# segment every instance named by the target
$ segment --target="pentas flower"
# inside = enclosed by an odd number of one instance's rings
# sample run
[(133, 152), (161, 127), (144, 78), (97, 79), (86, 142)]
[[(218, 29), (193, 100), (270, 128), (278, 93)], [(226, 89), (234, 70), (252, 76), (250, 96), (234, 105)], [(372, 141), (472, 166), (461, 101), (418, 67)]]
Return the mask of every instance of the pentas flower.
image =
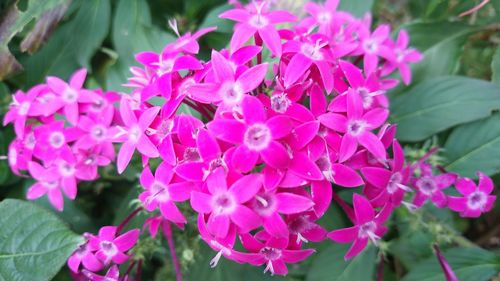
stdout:
[(370, 33), (368, 27), (363, 26), (358, 30), (359, 34), (359, 39), (360, 43), (359, 50), (360, 53), (364, 54), (363, 60), (365, 73), (368, 75), (374, 72), (377, 68), (379, 61), (379, 57), (381, 56), (385, 57), (390, 56), (390, 49), (383, 43), (388, 39), (389, 35), (390, 29), (388, 25), (381, 25), (375, 29), (373, 33)]
[(296, 20), (295, 16), (285, 11), (277, 11), (267, 12), (265, 8), (266, 4), (266, 1), (253, 1), (244, 9), (231, 9), (219, 15), (220, 18), (230, 19), (237, 22), (230, 44), (231, 51), (235, 51), (240, 47), (252, 36), (256, 33), (275, 56), (280, 57), (282, 52), (281, 38), (275, 27), (276, 24), (288, 22), (292, 22)]
[(354, 242), (344, 257), (347, 260), (359, 254), (367, 245), (370, 239), (377, 246), (381, 237), (388, 229), (382, 225), (388, 218), (392, 210), (391, 204), (387, 205), (376, 215), (372, 206), (368, 200), (362, 196), (354, 193), (353, 198), (353, 205), (355, 216), (355, 226), (348, 228), (333, 231), (328, 234), (328, 237), (336, 242), (343, 243)]
[(229, 232), (225, 236), (220, 238), (215, 236), (208, 230), (204, 215), (200, 213), (197, 222), (198, 230), (202, 239), (207, 243), (207, 245), (217, 252), (214, 258), (210, 261), (210, 265), (212, 268), (216, 267), (222, 256), (223, 256), (229, 259), (235, 259), (233, 253), (237, 252), (233, 248), (235, 243), (236, 235), (236, 228), (230, 228)]
[(229, 231), (232, 223), (239, 227), (240, 231), (244, 233), (254, 229), (260, 225), (261, 221), (258, 215), (252, 210), (244, 204), (251, 200), (262, 187), (262, 179), (260, 174), (252, 174), (244, 176), (229, 186), (222, 168), (219, 168), (207, 178), (206, 185), (208, 193), (203, 192), (193, 191), (191, 195), (191, 205), (195, 211), (205, 214), (210, 214), (208, 221), (208, 230), (217, 237), (225, 237)]
[(454, 211), (459, 212), (462, 217), (479, 217), (482, 213), (489, 212), (493, 207), (496, 197), (495, 195), (489, 195), (492, 193), (494, 186), (493, 181), (489, 177), (482, 173), (478, 172), (479, 184), (477, 185), (470, 178), (462, 178), (458, 179), (455, 185), (456, 189), (464, 196), (462, 197), (448, 196), (448, 208)]
[(136, 55), (136, 60), (156, 72), (157, 77), (152, 87), (148, 90), (144, 89), (141, 93), (141, 100), (145, 101), (154, 96), (160, 94), (168, 100), (169, 100), (171, 96), (173, 75), (180, 70), (194, 70), (201, 69), (202, 67), (201, 63), (195, 58), (189, 55), (181, 55), (176, 51), (165, 49), (160, 55), (152, 52), (143, 52)]
[(312, 212), (305, 212), (307, 213), (289, 215), (287, 218), (287, 224), (290, 231), (290, 240), (295, 242), (298, 245), (303, 242), (305, 243), (312, 242), (320, 242), (324, 240), (327, 234), (326, 230), (315, 222), (319, 218)]
[(345, 134), (343, 135), (339, 153), (339, 162), (345, 162), (355, 153), (359, 143), (377, 158), (381, 160), (386, 160), (386, 155), (385, 148), (378, 137), (370, 131), (384, 124), (388, 116), (388, 110), (380, 108), (376, 108), (364, 113), (361, 97), (356, 93), (351, 90), (347, 94), (347, 116), (335, 113), (327, 113), (318, 117), (319, 121), (325, 126), (333, 130)]
[(132, 230), (120, 235), (117, 232), (117, 227), (111, 226), (105, 226), (100, 229), (97, 236), (91, 236), (89, 240), (89, 246), (92, 251), (96, 251), (95, 256), (105, 264), (109, 264), (112, 260), (116, 264), (121, 264), (127, 261), (129, 257), (125, 253), (135, 245), (138, 239), (140, 231), (139, 229)]
[(409, 38), (408, 34), (406, 30), (401, 30), (398, 35), (397, 41), (395, 43), (393, 49), (393, 53), (383, 53), (380, 55), (384, 55), (386, 59), (388, 59), (390, 63), (388, 67), (389, 69), (384, 71), (392, 71), (392, 69), (397, 68), (399, 69), (403, 82), (407, 85), (411, 83), (411, 71), (409, 65), (411, 63), (416, 63), (422, 60), (423, 58), (422, 54), (416, 50), (412, 48), (408, 48), (409, 42)]
[(199, 129), (197, 135), (196, 142), (197, 146), (197, 150), (201, 158), (200, 161), (188, 161), (180, 163), (175, 167), (175, 173), (181, 177), (187, 180), (200, 182), (206, 180), (210, 174), (212, 174), (217, 168), (222, 167), (227, 172), (228, 168), (226, 160), (223, 156), (221, 149), (216, 139), (205, 129)]
[(148, 211), (152, 211), (159, 208), (163, 217), (172, 222), (182, 224), (186, 223), (186, 220), (175, 204), (175, 202), (180, 202), (188, 200), (190, 196), (190, 193), (194, 186), (189, 182), (172, 182), (173, 176), (174, 176), (173, 167), (163, 162), (157, 167), (154, 177), (149, 167), (144, 168), (140, 178), (140, 184), (147, 190), (139, 195), (139, 199)]
[(308, 70), (310, 66), (314, 64), (320, 72), (322, 82), (327, 93), (331, 92), (333, 85), (332, 66), (331, 62), (333, 59), (327, 48), (323, 48), (329, 44), (323, 37), (314, 37), (309, 41), (302, 42), (294, 41), (288, 41), (284, 46), (284, 53), (294, 53), (287, 66), (284, 76), (284, 86), (287, 88), (294, 83)]
[(121, 147), (118, 155), (117, 164), (118, 172), (122, 173), (125, 169), (130, 161), (135, 150), (136, 149), (144, 155), (148, 157), (154, 158), (159, 156), (158, 149), (153, 145), (151, 141), (145, 133), (146, 130), (157, 116), (160, 109), (161, 108), (155, 107), (150, 108), (142, 112), (138, 120), (135, 114), (131, 109), (129, 104), (125, 98), (122, 98), (120, 105), (120, 115), (124, 123), (124, 127), (117, 127), (121, 131), (115, 135), (115, 139), (122, 140), (124, 141)]
[(267, 70), (267, 65), (266, 63), (253, 66), (237, 76), (235, 67), (221, 54), (213, 50), (211, 63), (216, 82), (211, 84), (203, 84), (195, 85), (190, 87), (191, 96), (196, 100), (202, 102), (209, 102), (217, 104), (223, 108), (232, 111), (237, 106), (239, 106), (245, 96), (245, 94), (255, 89), (261, 84), (265, 77)]
[(85, 277), (92, 281), (123, 281), (127, 280), (127, 277), (121, 278), (119, 276), (120, 272), (119, 271), (118, 266), (114, 265), (113, 266), (109, 268), (109, 269), (104, 276), (98, 275), (92, 272), (87, 270), (83, 270), (83, 275), (84, 273)]
[(91, 103), (97, 97), (93, 92), (82, 89), (87, 73), (86, 69), (80, 69), (71, 76), (69, 84), (56, 77), (47, 77), (47, 83), (51, 90), (61, 98), (56, 101), (62, 104), (65, 116), (72, 125), (76, 125), (79, 117), (79, 107), (78, 103)]
[(38, 91), (31, 89), (26, 95), (21, 91), (17, 91), (12, 97), (13, 100), (9, 107), (9, 109), (5, 115), (3, 122), (3, 127), (10, 123), (14, 123), (14, 128), (17, 138), (23, 139), (25, 131), (25, 126), (28, 116), (39, 115), (36, 112), (38, 107), (35, 100), (38, 95)]
[(64, 203), (63, 195), (61, 190), (64, 190), (64, 192), (70, 199), (74, 200), (77, 192), (76, 185), (66, 185), (65, 189), (61, 184), (61, 179), (56, 167), (46, 168), (35, 162), (29, 162), (29, 171), (31, 176), (38, 181), (28, 189), (27, 196), (27, 200), (33, 200), (41, 197), (46, 194), (47, 194), (49, 201), (53, 207), (59, 211), (63, 211)]
[(408, 167), (404, 167), (404, 152), (398, 141), (394, 140), (393, 145), (393, 158), (391, 164), (391, 171), (381, 167), (365, 167), (360, 170), (367, 182), (374, 186), (377, 189), (369, 191), (371, 202), (374, 206), (380, 207), (389, 202), (396, 206), (400, 205), (406, 192), (414, 192), (408, 185), (409, 183), (409, 171)]
[[(75, 273), (79, 272), (80, 265), (83, 265), (84, 268), (89, 270), (93, 272), (96, 272), (102, 269), (103, 265), (96, 257), (92, 250), (90, 248), (86, 240), (85, 244), (81, 245), (70, 257), (67, 262), (69, 268)], [(88, 236), (88, 234), (84, 234), (84, 236)]]
[(84, 149), (89, 149), (96, 145), (100, 145), (111, 146), (112, 144), (113, 136), (117, 133), (116, 129), (111, 127), (113, 120), (114, 114), (114, 110), (111, 106), (105, 109), (107, 110), (103, 110), (102, 115), (98, 116), (91, 117), (85, 116), (81, 116), (77, 125), (77, 128), (83, 132), (83, 135), (79, 137), (75, 144), (75, 148), (76, 147)]
[(454, 184), (457, 178), (457, 175), (453, 173), (445, 173), (437, 175), (433, 175), (432, 168), (430, 165), (422, 163), (421, 168), (420, 167), (421, 173), (420, 177), (415, 180), (413, 184), (417, 191), (412, 203), (417, 207), (421, 207), (426, 201), (430, 199), (434, 205), (440, 208), (446, 207), (447, 203), (447, 197), (443, 190), (449, 187)]
[(289, 162), (290, 157), (286, 149), (278, 140), (286, 136), (291, 130), (291, 123), (288, 117), (283, 115), (266, 119), (266, 113), (262, 104), (257, 98), (250, 96), (245, 96), (242, 102), (241, 107), (243, 118), (241, 121), (232, 119), (219, 118), (212, 121), (206, 126), (218, 139), (238, 145), (233, 154), (232, 160), (233, 166), (243, 172), (247, 172), (251, 170), (259, 160), (259, 156), (269, 165), (276, 168), (286, 168)]
[(295, 250), (287, 250), (288, 240), (283, 238), (271, 238), (264, 243), (259, 241), (249, 234), (245, 234), (240, 236), (244, 247), (252, 253), (236, 253), (237, 258), (256, 266), (265, 265), (264, 273), (269, 272), (273, 275), (285, 275), (289, 272), (286, 263), (296, 263), (304, 260), (314, 253), (315, 249)]
[(289, 230), (284, 220), (280, 214), (289, 215), (296, 214), (311, 210), (315, 203), (310, 198), (289, 192), (280, 192), (276, 189), (272, 190), (264, 190), (256, 194), (253, 199), (249, 202), (249, 206), (261, 217), (263, 224), (264, 230), (271, 235), (275, 237), (288, 237), (289, 233)]
[(33, 151), (33, 153), (36, 157), (45, 161), (50, 161), (55, 159), (62, 154), (71, 153), (68, 143), (74, 140), (78, 136), (72, 133), (74, 132), (65, 128), (64, 127), (64, 121), (56, 121), (38, 127), (34, 130), (35, 144)]
[[(323, 5), (318, 3), (312, 2), (308, 2), (304, 5), (304, 9), (313, 17), (311, 17), (318, 26), (318, 32), (327, 35), (331, 35), (333, 31), (333, 21), (340, 19), (345, 19), (350, 17), (348, 13), (337, 11), (340, 0), (327, 0)], [(311, 24), (310, 20), (306, 18), (304, 22)]]

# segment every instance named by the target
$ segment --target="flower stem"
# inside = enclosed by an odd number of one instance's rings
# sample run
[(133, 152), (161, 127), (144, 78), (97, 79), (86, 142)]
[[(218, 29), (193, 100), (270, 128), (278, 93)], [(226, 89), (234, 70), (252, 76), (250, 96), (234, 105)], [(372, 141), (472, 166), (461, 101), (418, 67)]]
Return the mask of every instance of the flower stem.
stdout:
[(354, 212), (351, 206), (349, 206), (334, 190), (332, 193), (333, 200), (334, 199), (344, 211), (348, 217), (352, 222), (355, 222), (355, 219)]
[(139, 207), (136, 209), (125, 218), (120, 224), (117, 228), (116, 234), (120, 234), (123, 229), (143, 208), (141, 207)]
[(163, 232), (163, 233), (167, 241), (169, 248), (172, 260), (173, 265), (175, 270), (176, 276), (177, 281), (182, 281), (182, 276), (181, 267), (176, 253), (171, 226), (169, 222), (165, 222), (162, 224)]
[(384, 270), (385, 264), (385, 260), (384, 262), (385, 257), (383, 253), (381, 252), (379, 256), (380, 258), (380, 259), (377, 270), (377, 274), (376, 281), (383, 281)]
[(135, 279), (136, 281), (140, 281), (141, 278), (142, 266), (143, 261), (141, 260), (143, 259), (139, 260), (136, 273), (136, 277)]

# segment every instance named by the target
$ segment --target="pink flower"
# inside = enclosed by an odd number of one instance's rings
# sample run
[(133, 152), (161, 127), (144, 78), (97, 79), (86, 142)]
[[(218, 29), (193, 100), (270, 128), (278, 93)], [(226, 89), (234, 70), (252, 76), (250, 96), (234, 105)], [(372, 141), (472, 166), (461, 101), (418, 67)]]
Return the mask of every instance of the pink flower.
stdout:
[(477, 186), (470, 178), (459, 178), (454, 187), (465, 197), (448, 196), (448, 208), (454, 211), (459, 212), (462, 217), (479, 217), (482, 213), (489, 212), (493, 207), (496, 197), (495, 195), (490, 195), (494, 188), (493, 181), (489, 177), (482, 173), (478, 172), (479, 182)]
[(243, 234), (241, 238), (243, 246), (252, 253), (236, 253), (238, 258), (251, 264), (256, 266), (265, 265), (264, 273), (269, 272), (273, 275), (285, 275), (289, 272), (285, 263), (297, 263), (304, 260), (314, 253), (315, 249), (293, 250), (287, 249), (288, 240), (285, 238), (270, 238), (265, 244), (259, 241), (249, 234)]
[(282, 48), (280, 35), (274, 26), (276, 24), (295, 21), (296, 17), (285, 11), (277, 11), (269, 12), (265, 11), (266, 1), (255, 1), (248, 5), (246, 9), (231, 9), (219, 15), (220, 18), (230, 19), (237, 22), (230, 44), (231, 50), (234, 52), (246, 42), (253, 35), (257, 33), (272, 53), (274, 55), (278, 57), (281, 56)]
[(93, 92), (82, 89), (87, 73), (87, 69), (80, 69), (71, 76), (69, 84), (60, 79), (56, 77), (47, 77), (47, 83), (51, 90), (59, 96), (60, 100), (58, 100), (64, 108), (64, 113), (69, 122), (73, 125), (77, 124), (79, 116), (79, 110), (78, 103), (91, 103), (97, 97)]
[(314, 38), (309, 41), (302, 42), (296, 41), (288, 41), (284, 47), (284, 53), (294, 53), (289, 62), (284, 75), (284, 85), (286, 89), (300, 79), (300, 77), (304, 75), (311, 65), (315, 65), (319, 71), (322, 83), (327, 93), (331, 92), (333, 85), (332, 64), (333, 58), (327, 48), (323, 48), (329, 44), (322, 37)]
[(98, 236), (91, 236), (89, 242), (90, 249), (96, 252), (96, 257), (107, 265), (112, 261), (116, 264), (121, 264), (127, 261), (129, 257), (124, 253), (131, 249), (136, 243), (139, 237), (140, 231), (139, 229), (134, 229), (122, 234), (117, 237), (117, 227), (111, 226), (105, 226), (100, 229)]
[(252, 174), (244, 176), (232, 184), (229, 188), (223, 169), (217, 168), (207, 179), (206, 183), (208, 193), (203, 192), (193, 191), (191, 195), (191, 204), (194, 210), (200, 213), (206, 214), (210, 214), (208, 221), (208, 230), (217, 237), (225, 237), (229, 231), (232, 222), (239, 227), (240, 231), (244, 233), (256, 228), (262, 224), (259, 216), (252, 210), (244, 204), (253, 198), (262, 187), (262, 179), (260, 174)]
[(360, 170), (367, 182), (375, 187), (374, 189), (369, 192), (373, 195), (369, 197), (373, 206), (380, 207), (389, 202), (395, 206), (399, 206), (401, 203), (406, 192), (414, 192), (408, 185), (409, 177), (409, 169), (404, 167), (404, 162), (405, 162), (403, 149), (395, 139), (393, 142), (393, 159), (391, 165), (391, 170), (379, 167), (365, 167)]
[(38, 95), (38, 91), (31, 89), (26, 95), (21, 91), (17, 91), (12, 97), (13, 100), (9, 107), (8, 111), (5, 115), (3, 122), (4, 127), (5, 126), (10, 123), (14, 123), (14, 127), (16, 135), (19, 139), (24, 139), (25, 127), (26, 121), (28, 116), (36, 115), (34, 111), (37, 111), (37, 106), (35, 100)]
[(141, 100), (145, 101), (154, 96), (160, 94), (168, 100), (171, 98), (172, 86), (172, 80), (175, 73), (181, 70), (195, 70), (200, 69), (203, 67), (197, 59), (189, 55), (179, 55), (178, 51), (173, 51), (169, 49), (165, 49), (160, 55), (152, 52), (143, 52), (136, 55), (136, 60), (156, 72), (157, 78), (152, 85), (153, 87), (148, 91), (141, 91)]
[[(234, 254), (236, 252), (233, 248), (235, 243), (236, 233), (236, 228), (230, 228), (229, 232), (223, 237), (217, 237), (211, 234), (207, 227), (204, 217), (204, 214), (199, 213), (197, 222), (198, 230), (202, 239), (207, 243), (207, 245), (217, 252), (216, 256), (210, 261), (210, 265), (212, 268), (216, 267), (219, 261), (222, 256), (226, 257), (226, 258), (235, 260), (236, 258)], [(236, 261), (240, 262), (239, 260)]]
[(275, 189), (273, 190), (258, 192), (250, 202), (251, 208), (262, 218), (264, 230), (274, 237), (288, 237), (289, 233), (288, 227), (280, 214), (290, 215), (304, 212), (310, 210), (314, 206), (314, 202), (307, 197), (288, 192), (279, 192)]
[(414, 185), (417, 190), (413, 203), (415, 206), (420, 207), (429, 199), (439, 208), (444, 208), (447, 204), (447, 197), (442, 190), (454, 184), (457, 178), (457, 175), (452, 173), (445, 173), (438, 175), (433, 175), (432, 171), (432, 167), (430, 165), (422, 164), (421, 167), (422, 175), (415, 180)]
[(114, 115), (114, 107), (109, 107), (103, 110), (101, 115), (93, 117), (81, 116), (77, 125), (77, 126), (84, 134), (76, 141), (75, 146), (76, 147), (84, 149), (89, 149), (97, 145), (101, 145), (112, 146), (112, 140), (113, 136), (117, 133), (115, 128), (110, 127), (112, 123)]
[(232, 160), (233, 166), (243, 172), (248, 172), (255, 166), (259, 159), (259, 155), (269, 165), (276, 168), (284, 168), (289, 164), (290, 157), (285, 147), (277, 140), (286, 136), (291, 130), (291, 124), (287, 116), (276, 116), (266, 120), (266, 113), (262, 104), (258, 99), (252, 96), (245, 96), (241, 105), (243, 116), (243, 120), (225, 119), (220, 118), (214, 120), (207, 125), (208, 129), (218, 138), (227, 142), (239, 145), (234, 152)]
[(145, 132), (149, 126), (157, 116), (160, 108), (156, 107), (149, 108), (142, 113), (138, 120), (135, 114), (131, 109), (129, 104), (125, 98), (122, 98), (120, 105), (120, 114), (124, 123), (124, 127), (119, 127), (120, 133), (116, 137), (120, 137), (124, 136), (126, 138), (119, 151), (117, 162), (118, 173), (122, 173), (124, 171), (131, 159), (135, 149), (139, 150), (145, 156), (154, 158), (159, 156), (159, 153), (157, 149), (149, 139)]
[(127, 279), (126, 275), (122, 280), (119, 276), (119, 271), (118, 266), (114, 265), (110, 267), (106, 274), (103, 276), (94, 273), (87, 270), (82, 271), (86, 278), (87, 278), (91, 281), (126, 281)]
[(434, 244), (433, 247), (435, 251), (436, 256), (440, 264), (447, 281), (459, 281), (459, 280), (449, 263), (445, 257), (442, 253), (441, 250), (437, 244)]
[(173, 177), (174, 175), (172, 167), (163, 162), (158, 167), (155, 172), (155, 176), (153, 176), (149, 167), (144, 168), (140, 179), (141, 185), (147, 190), (139, 195), (139, 198), (147, 210), (151, 212), (157, 208), (159, 208), (163, 217), (175, 223), (183, 224), (187, 221), (175, 204), (174, 202), (181, 202), (189, 199), (191, 190), (193, 189), (193, 184), (189, 182), (172, 182)]
[[(32, 200), (37, 199), (46, 194), (48, 195), (48, 198), (51, 205), (59, 211), (63, 211), (64, 203), (63, 196), (61, 190), (63, 188), (61, 184), (60, 176), (57, 172), (56, 167), (52, 167), (47, 169), (43, 167), (39, 164), (35, 162), (29, 162), (29, 171), (31, 176), (38, 181), (28, 189), (27, 196), (27, 200)], [(76, 196), (76, 184), (73, 190), (73, 187), (69, 188), (64, 188), (65, 193), (69, 198), (74, 199)]]
[(390, 61), (393, 67), (397, 67), (399, 70), (404, 83), (407, 85), (411, 83), (411, 71), (408, 65), (410, 63), (416, 63), (422, 60), (423, 56), (416, 50), (412, 48), (408, 48), (409, 42), (409, 38), (408, 34), (406, 30), (400, 30), (397, 40), (393, 49), (393, 53), (385, 54), (387, 53), (382, 54)]
[(358, 94), (350, 90), (347, 94), (347, 117), (343, 115), (335, 113), (327, 113), (318, 117), (319, 121), (325, 126), (335, 131), (346, 134), (342, 138), (339, 154), (339, 162), (345, 162), (355, 153), (359, 143), (377, 158), (381, 160), (386, 160), (386, 154), (385, 149), (379, 138), (370, 131), (382, 125), (388, 117), (388, 110), (380, 108), (376, 108), (364, 113), (361, 99)]
[(79, 268), (82, 263), (84, 268), (94, 272), (101, 270), (103, 266), (101, 262), (96, 258), (94, 254), (91, 250), (87, 242), (80, 246), (70, 257), (67, 262), (69, 268), (75, 273), (79, 272)]
[(364, 69), (366, 74), (368, 75), (372, 73), (377, 69), (379, 61), (379, 56), (384, 56), (385, 58), (390, 51), (388, 47), (383, 43), (389, 38), (390, 27), (387, 25), (381, 25), (376, 28), (374, 32), (370, 34), (368, 27), (363, 26), (359, 29), (360, 43), (360, 52), (364, 54)]
[(59, 155), (67, 153), (71, 153), (68, 143), (74, 140), (76, 136), (69, 130), (64, 128), (64, 121), (56, 121), (54, 122), (37, 127), (34, 131), (35, 140), (35, 144), (33, 152), (36, 157), (45, 161), (50, 161), (56, 159)]
[(348, 228), (333, 231), (328, 234), (328, 237), (336, 242), (343, 243), (354, 242), (344, 257), (347, 260), (359, 254), (366, 246), (370, 239), (376, 246), (381, 238), (380, 238), (388, 229), (382, 225), (389, 216), (392, 210), (392, 206), (388, 203), (376, 216), (374, 210), (369, 201), (365, 198), (357, 194), (353, 194), (353, 204), (355, 216), (355, 226)]
[(222, 108), (226, 108), (232, 111), (234, 107), (240, 105), (246, 93), (249, 93), (258, 87), (264, 79), (267, 71), (267, 65), (266, 63), (253, 66), (237, 76), (235, 67), (221, 54), (214, 50), (212, 53), (212, 59), (211, 63), (215, 78), (217, 82), (213, 84), (208, 83), (195, 85), (190, 87), (190, 91), (193, 98), (194, 99), (201, 102), (211, 102), (217, 104), (222, 104)]

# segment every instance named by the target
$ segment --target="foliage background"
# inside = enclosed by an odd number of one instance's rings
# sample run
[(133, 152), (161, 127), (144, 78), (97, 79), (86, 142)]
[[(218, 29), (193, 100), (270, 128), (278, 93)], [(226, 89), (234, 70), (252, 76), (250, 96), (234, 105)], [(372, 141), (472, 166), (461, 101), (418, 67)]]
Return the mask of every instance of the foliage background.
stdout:
[[(391, 121), (399, 124), (398, 135), (411, 159), (422, 156), (425, 148), (437, 145), (443, 147), (442, 153), (431, 160), (449, 170), (473, 177), (477, 169), (494, 177), (497, 186), (500, 179), (500, 0), (493, 0), (477, 13), (460, 19), (458, 15), (478, 4), (476, 0), (342, 0), (340, 8), (360, 16), (372, 10), (375, 24), (388, 22), (396, 29), (403, 27), (409, 31), (412, 45), (424, 53), (426, 59), (413, 67), (414, 81), (410, 87), (400, 87), (391, 92)], [(42, 83), (47, 75), (55, 75), (67, 79), (72, 72), (81, 67), (89, 68), (90, 75), (86, 85), (90, 88), (100, 87), (108, 90), (125, 91), (121, 84), (126, 81), (129, 67), (135, 64), (133, 54), (142, 51), (159, 51), (176, 36), (168, 29), (167, 20), (176, 17), (181, 33), (208, 26), (218, 26), (218, 31), (201, 38), (201, 58), (208, 58), (210, 48), (223, 48), (231, 35), (232, 23), (217, 18), (218, 14), (229, 6), (222, 0), (2, 0), (0, 6), (0, 117), (5, 113), (11, 100), (9, 95), (17, 89), (25, 90), (38, 83)], [(264, 275), (257, 269), (224, 261), (215, 269), (210, 269), (208, 263), (214, 253), (202, 245), (193, 228), (195, 217), (185, 232), (175, 231), (177, 250), (187, 280), (373, 280), (380, 263), (380, 252), (386, 255), (383, 280), (445, 280), (432, 251), (432, 243), (438, 243), (446, 250), (445, 254), (461, 280), (500, 280), (500, 203), (493, 211), (477, 220), (462, 220), (449, 211), (428, 207), (412, 215), (404, 208), (397, 211), (390, 223), (391, 229), (379, 251), (372, 247), (350, 262), (344, 262), (342, 257), (348, 245), (334, 244), (328, 241), (315, 246), (319, 251), (305, 263), (292, 267), (289, 276), (281, 278)], [(54, 212), (44, 198), (33, 203), (45, 207), (60, 218), (76, 233), (95, 232), (102, 225), (117, 224), (135, 207), (133, 199), (138, 195), (137, 172), (131, 165), (124, 177), (118, 177), (113, 167), (104, 170), (99, 181), (79, 185), (79, 198), (74, 202), (66, 201), (64, 213)], [(144, 259), (143, 280), (173, 280), (174, 276), (165, 241), (144, 237), (136, 250), (136, 259)], [(31, 180), (15, 177), (9, 170), (6, 161), (0, 161), (0, 198), (23, 198)], [(334, 205), (322, 222), (329, 230), (350, 225)], [(0, 129), (0, 154), (6, 154), (7, 147), (14, 135), (11, 127)], [(281, 0), (278, 4), (303, 13), (301, 1)], [(0, 257), (0, 280), (6, 277), (5, 272), (12, 271)], [(68, 270), (64, 267), (53, 280), (69, 280)], [(131, 227), (141, 226), (145, 216), (141, 215), (132, 221)], [(6, 241), (0, 240), (0, 250), (8, 246)], [(45, 278), (49, 279), (57, 272), (49, 272)], [(341, 195), (350, 198), (350, 190)], [(0, 218), (0, 225), (7, 223)], [(36, 208), (30, 204), (25, 208)]]

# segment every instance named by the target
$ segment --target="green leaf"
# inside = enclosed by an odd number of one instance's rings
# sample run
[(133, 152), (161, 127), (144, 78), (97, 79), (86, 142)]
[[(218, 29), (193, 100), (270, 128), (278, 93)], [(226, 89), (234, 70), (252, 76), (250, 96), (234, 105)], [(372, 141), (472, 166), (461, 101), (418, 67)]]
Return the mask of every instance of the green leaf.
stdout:
[[(440, 21), (438, 22), (416, 22), (405, 25), (401, 28), (408, 31), (411, 40), (410, 46), (415, 48), (422, 52), (424, 56), (423, 60), (418, 63), (411, 66), (412, 74), (412, 86), (427, 79), (435, 78), (452, 74), (455, 74), (459, 67), (459, 59), (462, 54), (464, 45), (468, 36), (477, 29), (460, 22), (454, 22)], [(409, 90), (405, 85), (401, 85), (390, 92), (393, 94)]]
[(413, 87), (409, 92), (394, 99), (391, 105), (392, 121), (398, 124), (398, 130), (397, 135), (400, 140), (407, 141), (418, 141), (423, 140), (435, 134), (457, 125), (489, 116), (493, 110), (500, 109), (500, 91), (499, 87), (487, 81), (455, 76), (456, 77), (443, 77), (427, 80)]
[(213, 9), (206, 15), (201, 25), (200, 25), (199, 29), (209, 27), (217, 27), (217, 28), (216, 32), (225, 33), (232, 33), (234, 24), (232, 21), (225, 19), (219, 18), (219, 15), (223, 12), (228, 10), (232, 8), (232, 5), (226, 4), (224, 4)]
[(27, 83), (28, 87), (44, 80), (46, 76), (51, 75), (67, 78), (78, 68), (83, 67), (90, 68), (90, 60), (101, 45), (108, 33), (110, 22), (110, 14), (111, 12), (110, 1), (106, 0), (80, 0), (73, 3), (76, 9), (76, 16), (56, 30), (54, 34), (46, 45), (38, 52), (33, 56), (27, 59), (25, 63)]
[(492, 70), (492, 79), (491, 77), (492, 82), (500, 86), (500, 47), (497, 47), (496, 51), (493, 58), (491, 66)]
[(129, 75), (129, 67), (137, 64), (133, 56), (138, 52), (149, 51), (160, 52), (166, 44), (173, 41), (174, 37), (170, 34), (155, 27), (152, 23), (151, 15), (147, 1), (125, 0), (120, 0), (117, 7), (113, 21), (112, 38), (113, 45), (119, 57), (110, 68), (106, 78), (106, 88), (112, 90), (123, 90), (122, 84), (126, 83), (126, 79)]
[(59, 270), (65, 263), (70, 254), (83, 242), (83, 238), (70, 231), (66, 225), (61, 222), (58, 218), (47, 210), (30, 203), (20, 200), (6, 199), (0, 203), (0, 280), (18, 281), (31, 280), (49, 280), (56, 275)]
[(5, 12), (0, 20), (0, 79), (14, 72), (21, 70), (21, 66), (10, 52), (8, 46), (9, 43), (15, 35), (19, 33), (34, 19), (38, 20), (35, 26), (22, 43), (20, 48), (24, 51), (28, 50), (32, 52), (44, 41), (50, 32), (63, 16), (69, 4), (69, 0), (54, 0), (36, 1), (27, 2), (27, 7), (25, 11), (20, 11), (17, 6), (17, 1), (12, 3), (10, 7)]
[(341, 0), (338, 10), (350, 12), (352, 14), (357, 17), (362, 17), (367, 13), (371, 12), (371, 10), (373, 6), (374, 0)]
[(324, 280), (337, 281), (368, 280), (373, 280), (376, 261), (376, 249), (369, 245), (363, 252), (349, 261), (345, 261), (343, 257), (349, 248), (351, 244), (332, 244), (330, 247), (322, 251), (313, 261), (306, 279), (308, 281), (320, 281)]
[[(500, 265), (499, 256), (493, 253), (480, 248), (454, 248), (444, 252), (444, 255), (460, 281), (473, 281), (488, 280), (500, 271)], [(445, 280), (445, 277), (436, 257), (430, 257), (413, 268), (403, 279), (403, 281), (438, 281)]]
[(458, 127), (451, 133), (444, 147), (444, 155), (448, 161), (445, 169), (459, 173), (464, 176), (475, 177), (476, 171), (481, 171), (489, 175), (494, 175), (500, 171), (500, 138), (500, 113), (496, 113), (488, 118), (484, 119)]

